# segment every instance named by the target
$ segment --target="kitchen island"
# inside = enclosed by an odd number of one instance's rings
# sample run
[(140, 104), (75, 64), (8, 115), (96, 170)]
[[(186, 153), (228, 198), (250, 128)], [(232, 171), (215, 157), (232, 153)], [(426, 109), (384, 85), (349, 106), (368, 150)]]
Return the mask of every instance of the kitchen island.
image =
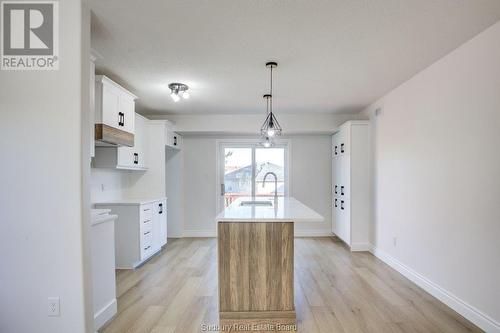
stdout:
[(239, 325), (249, 331), (263, 330), (261, 331), (284, 330), (285, 325), (295, 325), (296, 321), (294, 302), (294, 222), (320, 222), (324, 220), (322, 216), (292, 197), (266, 198), (243, 197), (238, 199), (220, 213), (216, 218), (218, 229), (218, 265), (219, 311), (220, 327)]

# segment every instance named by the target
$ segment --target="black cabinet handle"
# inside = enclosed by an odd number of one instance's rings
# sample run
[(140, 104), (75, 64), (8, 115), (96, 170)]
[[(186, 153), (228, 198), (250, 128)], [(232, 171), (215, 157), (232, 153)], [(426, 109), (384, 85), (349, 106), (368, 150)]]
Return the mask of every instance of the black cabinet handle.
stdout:
[(338, 189), (338, 185), (335, 185), (334, 189), (334, 193), (337, 194), (338, 194), (337, 187)]
[(344, 210), (344, 200), (341, 200), (341, 210)]
[(337, 203), (338, 199), (335, 199), (334, 204), (335, 207), (338, 207), (338, 204)]
[(163, 212), (163, 205), (161, 202), (159, 205), (159, 214), (162, 214)]
[(344, 153), (345, 151), (344, 147), (345, 145), (343, 142), (341, 145), (341, 153)]
[(344, 186), (341, 186), (341, 195), (342, 195), (346, 194), (344, 192)]
[(338, 146), (335, 146), (334, 150), (334, 154), (337, 155), (338, 155)]
[(124, 117), (124, 113), (123, 112), (119, 112), (118, 115), (119, 115), (119, 119), (117, 120), (119, 120), (118, 125), (120, 126), (124, 126), (124, 121), (125, 121)]
[(174, 146), (178, 145), (177, 144), (177, 136), (174, 136)]
[(139, 158), (138, 153), (134, 153), (134, 162), (132, 163), (137, 164), (138, 164)]
[(147, 250), (152, 247), (150, 246), (148, 246), (143, 249), (145, 250)]
[(150, 233), (150, 231), (146, 231), (148, 232), (145, 232), (142, 234), (146, 235)]

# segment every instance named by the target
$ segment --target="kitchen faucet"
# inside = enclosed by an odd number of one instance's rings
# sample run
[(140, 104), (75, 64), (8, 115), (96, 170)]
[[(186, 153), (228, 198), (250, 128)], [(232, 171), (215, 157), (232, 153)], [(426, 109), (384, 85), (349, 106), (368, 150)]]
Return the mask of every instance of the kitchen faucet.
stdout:
[(268, 172), (264, 175), (262, 187), (265, 187), (266, 179), (268, 175), (273, 175), (275, 179), (275, 188), (274, 199), (277, 200), (277, 175), (273, 172)]

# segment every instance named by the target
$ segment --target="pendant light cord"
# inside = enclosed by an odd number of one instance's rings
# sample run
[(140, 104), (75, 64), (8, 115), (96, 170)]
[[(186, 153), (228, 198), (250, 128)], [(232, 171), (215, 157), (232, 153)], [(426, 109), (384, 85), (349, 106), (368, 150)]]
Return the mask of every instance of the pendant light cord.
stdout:
[(266, 96), (266, 115), (269, 115), (269, 96)]
[(270, 112), (272, 115), (272, 108), (273, 90), (273, 65), (271, 65), (270, 68), (270, 96), (271, 94), (270, 101)]

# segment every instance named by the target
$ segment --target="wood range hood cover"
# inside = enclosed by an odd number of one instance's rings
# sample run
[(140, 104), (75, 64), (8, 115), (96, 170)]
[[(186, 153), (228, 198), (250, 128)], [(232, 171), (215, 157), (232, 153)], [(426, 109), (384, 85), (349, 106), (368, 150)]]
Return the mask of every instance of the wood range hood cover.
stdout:
[(95, 137), (96, 145), (115, 146), (126, 146), (130, 147), (134, 146), (134, 134), (109, 126), (105, 124), (95, 124)]

